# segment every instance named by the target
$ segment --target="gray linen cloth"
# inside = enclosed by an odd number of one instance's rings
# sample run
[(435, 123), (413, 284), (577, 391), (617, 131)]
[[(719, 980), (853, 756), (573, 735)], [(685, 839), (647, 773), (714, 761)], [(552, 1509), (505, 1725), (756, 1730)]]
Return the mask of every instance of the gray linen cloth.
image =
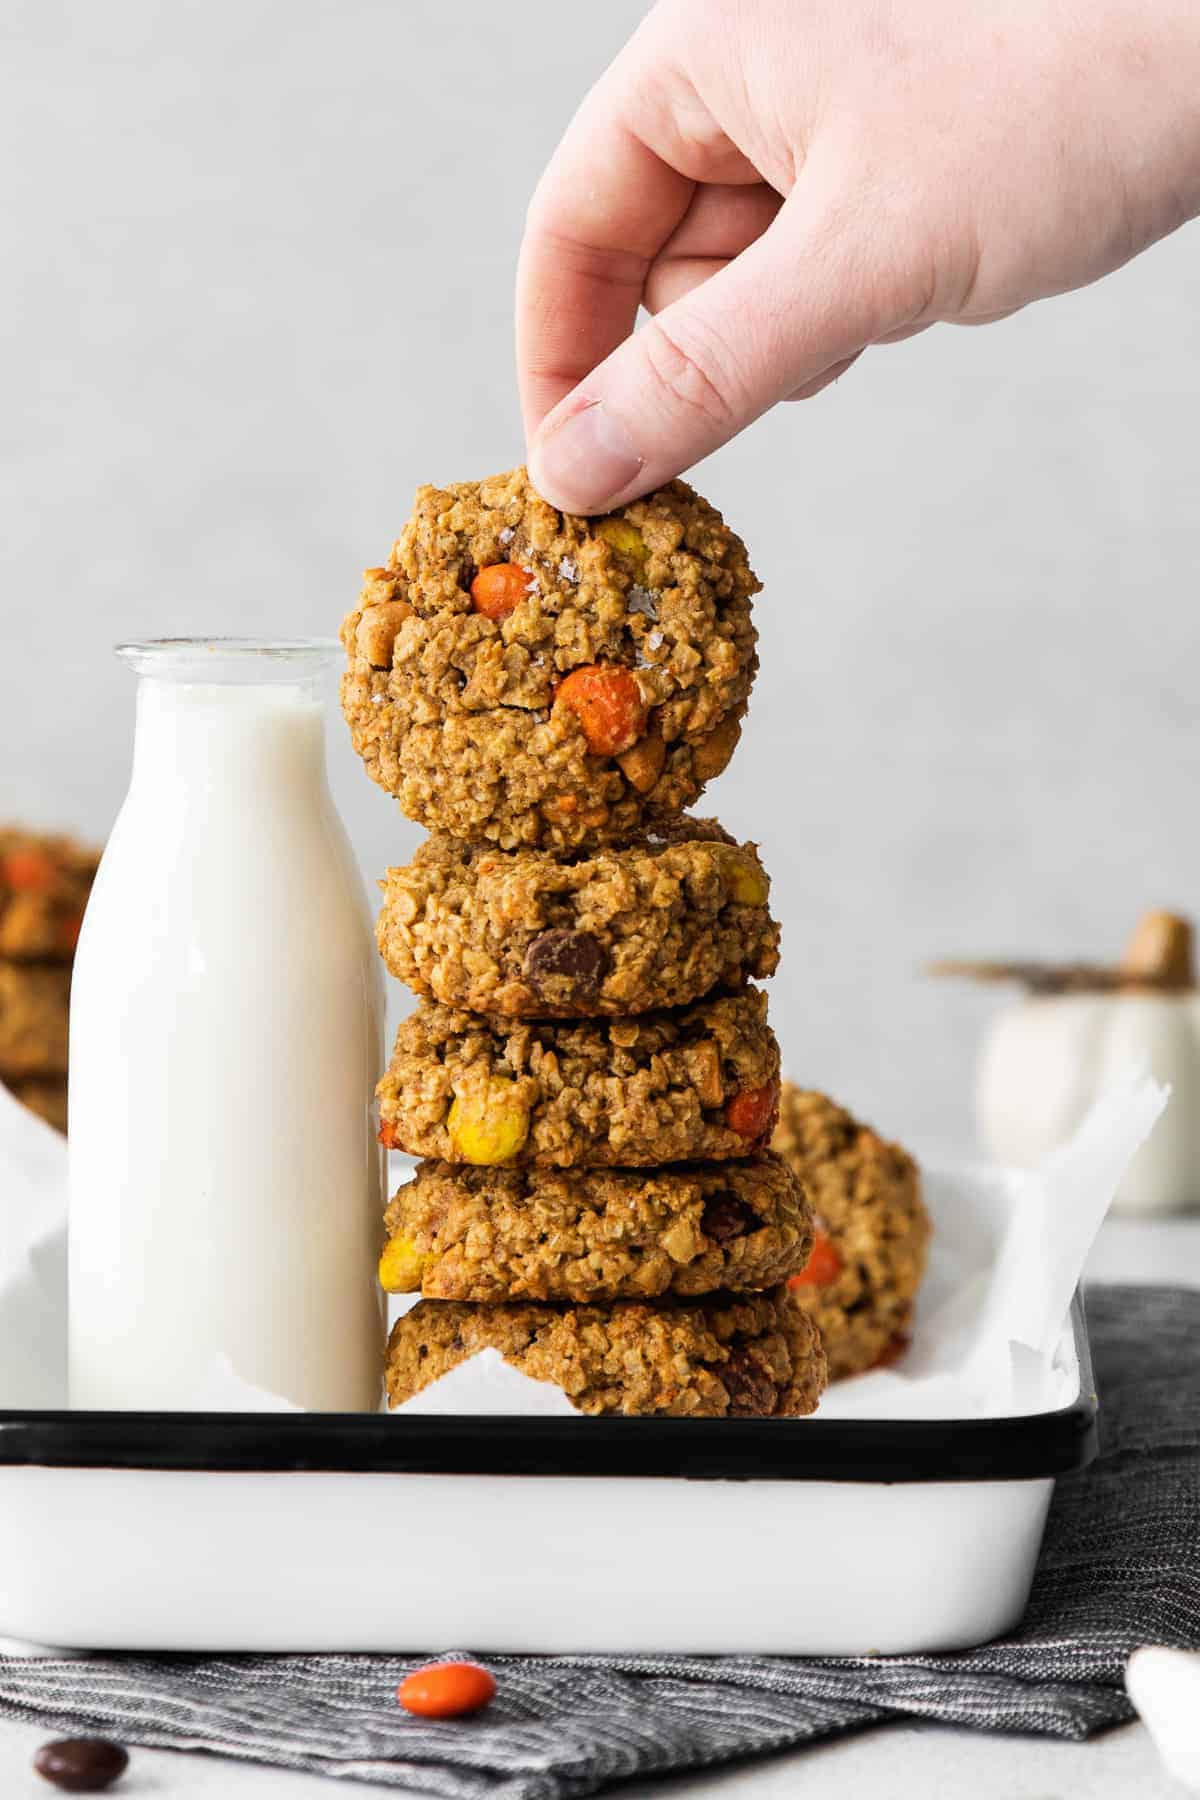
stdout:
[(0, 1715), (41, 1722), (56, 1732), (102, 1734), (133, 1744), (197, 1749), (360, 1781), (479, 1800), (546, 1800), (588, 1794), (617, 1781), (754, 1757), (885, 1720), (916, 1718), (983, 1730), (1029, 1732), (1079, 1740), (1133, 1716), (1121, 1682), (1125, 1658), (1140, 1643), (1200, 1648), (1200, 1291), (1110, 1286), (1091, 1290), (1087, 1308), (1102, 1411), (1100, 1460), (1058, 1486), (1029, 1607), (1020, 1627), (1003, 1640), (967, 1653), (891, 1658), (487, 1657), (500, 1685), (493, 1706), (470, 1721), (426, 1722), (402, 1713), (394, 1689), (412, 1667), (455, 1648), (431, 1645), (413, 1656), (96, 1656), (74, 1661), (0, 1657)]

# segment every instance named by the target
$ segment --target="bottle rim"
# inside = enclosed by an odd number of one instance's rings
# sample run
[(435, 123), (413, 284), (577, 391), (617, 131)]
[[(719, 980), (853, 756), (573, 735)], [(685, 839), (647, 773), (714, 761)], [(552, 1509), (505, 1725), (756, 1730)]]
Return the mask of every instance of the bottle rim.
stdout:
[(177, 637), (123, 641), (114, 646), (114, 653), (136, 673), (161, 679), (210, 683), (295, 681), (318, 677), (341, 653), (341, 646), (335, 638), (262, 638), (229, 636), (225, 637)]

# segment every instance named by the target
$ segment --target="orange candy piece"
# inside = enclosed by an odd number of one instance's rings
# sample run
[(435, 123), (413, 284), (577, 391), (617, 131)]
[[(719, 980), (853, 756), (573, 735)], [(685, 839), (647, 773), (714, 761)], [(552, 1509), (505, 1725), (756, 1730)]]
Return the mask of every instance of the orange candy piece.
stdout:
[(49, 891), (55, 885), (56, 875), (53, 863), (41, 852), (34, 850), (15, 850), (8, 853), (0, 863), (0, 872), (8, 886), (16, 890), (43, 892)]
[(451, 1662), (425, 1666), (415, 1671), (403, 1681), (397, 1691), (398, 1701), (405, 1710), (418, 1716), (437, 1719), (463, 1716), (482, 1709), (494, 1698), (498, 1686), (491, 1672), (479, 1665), (466, 1662)]
[(572, 671), (560, 684), (555, 695), (555, 706), (563, 705), (575, 713), (590, 750), (597, 755), (612, 756), (629, 750), (645, 731), (649, 712), (633, 674), (622, 665), (585, 665)]
[(809, 1260), (804, 1269), (790, 1278), (788, 1284), (791, 1288), (826, 1285), (836, 1279), (842, 1268), (842, 1261), (831, 1239), (826, 1232), (818, 1228), (815, 1233), (814, 1244)]
[(778, 1088), (774, 1082), (760, 1087), (742, 1090), (733, 1096), (725, 1107), (725, 1121), (730, 1129), (748, 1139), (754, 1139), (764, 1135), (772, 1124), (778, 1103)]
[(526, 571), (513, 563), (501, 563), (481, 568), (471, 583), (470, 591), (475, 610), (493, 621), (500, 621), (509, 616), (526, 596), (534, 578)]

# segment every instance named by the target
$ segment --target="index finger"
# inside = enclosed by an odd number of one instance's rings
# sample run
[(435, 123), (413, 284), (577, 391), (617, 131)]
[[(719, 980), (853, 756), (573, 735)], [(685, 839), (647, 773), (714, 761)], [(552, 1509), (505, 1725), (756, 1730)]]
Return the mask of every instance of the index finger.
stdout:
[(552, 407), (628, 336), (634, 325), (649, 265), (687, 213), (695, 184), (691, 178), (668, 165), (624, 123), (603, 84), (590, 95), (553, 156), (531, 201), (518, 265), (516, 307), (518, 377), (526, 431), (530, 437)]

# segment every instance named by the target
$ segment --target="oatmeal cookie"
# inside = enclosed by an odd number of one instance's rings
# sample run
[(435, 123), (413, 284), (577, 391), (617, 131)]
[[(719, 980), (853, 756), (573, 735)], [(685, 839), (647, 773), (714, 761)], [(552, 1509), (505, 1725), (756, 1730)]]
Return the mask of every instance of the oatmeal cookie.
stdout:
[(70, 978), (69, 967), (50, 964), (25, 964), (0, 961), (0, 1079), (62, 1074), (67, 1070), (68, 1017)]
[(396, 1322), (389, 1340), (386, 1377), (390, 1405), (397, 1406), (477, 1352), (491, 1346), (524, 1375), (557, 1384), (581, 1413), (705, 1417), (796, 1417), (814, 1411), (827, 1376), (816, 1327), (784, 1288), (740, 1298), (720, 1293), (700, 1302), (647, 1305), (632, 1300), (600, 1306), (558, 1307), (521, 1303), (497, 1306), (422, 1301)]
[(71, 960), (99, 856), (66, 837), (44, 836), (9, 827), (0, 831), (0, 957), (18, 960)]
[(60, 1132), (65, 1134), (67, 1129), (67, 1084), (64, 1076), (52, 1077), (34, 1077), (16, 1080), (8, 1084), (15, 1097)]
[(902, 1148), (883, 1140), (824, 1095), (785, 1083), (774, 1147), (804, 1183), (816, 1216), (816, 1243), (808, 1267), (792, 1281), (793, 1292), (819, 1327), (833, 1380), (891, 1361), (906, 1344), (914, 1299), (923, 1275), (931, 1225), (922, 1201), (918, 1166)]
[(535, 493), (521, 468), (486, 480), (418, 490), (414, 510), (385, 567), (368, 571), (360, 601), (341, 628), (349, 659), (341, 696), (354, 743), (373, 779), (396, 796), (411, 819), (464, 840), (565, 849), (621, 839), (646, 822), (672, 816), (692, 803), (732, 756), (757, 663), (749, 599), (759, 589), (743, 545), (712, 507), (679, 480), (598, 520), (559, 513)]
[(390, 1066), (377, 1088), (381, 1121), (380, 1139), (387, 1148), (456, 1163), (533, 1165), (539, 1167), (641, 1166), (743, 1157), (768, 1139), (778, 1112), (779, 1050), (766, 1018), (766, 995), (749, 987), (741, 993), (710, 998), (685, 1009), (616, 1019), (554, 1022), (483, 1016), (425, 1001), (400, 1025)]
[(517, 1170), (425, 1163), (396, 1194), (384, 1218), (389, 1238), (380, 1262), (380, 1282), (391, 1292), (421, 1292), (426, 1298), (495, 1302), (507, 1299), (591, 1301), (773, 1288), (806, 1265), (812, 1246), (811, 1217), (801, 1184), (783, 1161), (766, 1153), (742, 1162), (684, 1165), (655, 1170)]
[(388, 871), (376, 937), (387, 968), (417, 992), (452, 1006), (510, 1017), (584, 1017), (633, 1014), (690, 1003), (715, 989), (739, 987), (747, 977), (768, 977), (777, 966), (779, 927), (767, 910), (769, 884), (752, 843), (739, 846), (714, 822), (683, 819), (616, 848), (562, 858), (540, 850), (505, 851), (467, 846), (443, 835), (426, 840), (410, 864)]

